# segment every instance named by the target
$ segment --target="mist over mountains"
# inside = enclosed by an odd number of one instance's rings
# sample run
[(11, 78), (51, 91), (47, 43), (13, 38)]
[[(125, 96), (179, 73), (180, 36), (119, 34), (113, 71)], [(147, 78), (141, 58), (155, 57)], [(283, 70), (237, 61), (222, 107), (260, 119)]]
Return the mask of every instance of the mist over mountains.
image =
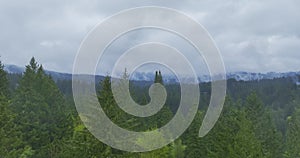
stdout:
[[(259, 73), (245, 72), (241, 71), (239, 72), (233, 72), (227, 73), (227, 79), (234, 79), (238, 81), (247, 81), (262, 80), (266, 79), (287, 78), (291, 78), (296, 84), (300, 85), (300, 81), (299, 77), (300, 75), (300, 71), (296, 72), (287, 72), (281, 73), (277, 72)], [(152, 72), (134, 72), (134, 73), (130, 75), (130, 79), (136, 81), (152, 81), (154, 80), (155, 72), (151, 73)], [(54, 80), (71, 80), (72, 78), (72, 74), (68, 73), (63, 73), (52, 71), (45, 70), (45, 72), (49, 75), (51, 75)], [(5, 65), (4, 70), (9, 73), (14, 74), (20, 74), (24, 72), (25, 71), (25, 67), (15, 66), (17, 65)], [(164, 75), (164, 82), (167, 83), (177, 83), (178, 79), (173, 75)], [(212, 78), (208, 75), (203, 75), (198, 78), (199, 82), (203, 83), (210, 82)], [(101, 79), (105, 76), (100, 75), (96, 75), (96, 80)], [(183, 80), (186, 82), (192, 82), (191, 78), (188, 77)]]

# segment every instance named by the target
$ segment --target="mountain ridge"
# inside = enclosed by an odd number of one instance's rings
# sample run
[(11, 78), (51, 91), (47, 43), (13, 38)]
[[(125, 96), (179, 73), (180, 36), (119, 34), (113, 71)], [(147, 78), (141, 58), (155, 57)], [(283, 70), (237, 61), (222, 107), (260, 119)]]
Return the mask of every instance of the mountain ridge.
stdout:
[[(238, 81), (251, 81), (267, 79), (272, 79), (288, 77), (292, 79), (295, 83), (300, 85), (300, 71), (296, 72), (277, 72), (257, 73), (241, 71), (237, 72), (231, 72), (226, 74), (227, 81), (229, 79), (234, 79)], [(138, 81), (153, 81), (154, 79), (155, 74), (154, 73), (146, 72), (135, 72), (130, 76), (131, 80)], [(45, 70), (46, 73), (52, 76), (54, 80), (71, 80), (72, 78), (72, 74), (68, 73), (64, 73), (53, 71)], [(5, 65), (4, 70), (8, 73), (20, 74), (24, 72), (25, 68), (19, 66), (13, 65)], [(165, 75), (164, 78), (164, 82), (167, 83), (178, 83), (178, 80), (173, 76), (169, 75)], [(199, 77), (198, 78), (199, 82), (210, 82), (212, 78), (208, 75), (203, 75)], [(188, 77), (183, 80), (186, 82), (191, 82), (191, 78)], [(102, 78), (105, 76), (101, 75), (97, 75), (96, 77), (98, 78)]]

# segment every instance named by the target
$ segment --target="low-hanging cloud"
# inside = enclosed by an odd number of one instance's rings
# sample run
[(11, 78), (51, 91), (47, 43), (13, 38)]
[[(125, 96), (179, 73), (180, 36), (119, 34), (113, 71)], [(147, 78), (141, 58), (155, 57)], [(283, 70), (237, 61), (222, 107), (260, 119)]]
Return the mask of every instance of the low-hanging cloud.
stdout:
[[(300, 1), (294, 0), (280, 0), (276, 1), (268, 0), (263, 1), (257, 0), (250, 1), (246, 0), (237, 1), (233, 0), (223, 1), (225, 0), (200, 1), (196, 0), (178, 1), (173, 1), (169, 0), (163, 1), (129, 0), (95, 1), (97, 0), (88, 1), (84, 0), (72, 1), (66, 1), (50, 0), (40, 1), (26, 0), (22, 1), (12, 0), (2, 0), (0, 3), (0, 18), (1, 22), (0, 53), (2, 62), (9, 64), (25, 65), (33, 55), (48, 69), (63, 72), (71, 72), (75, 56), (82, 40), (95, 25), (116, 12), (134, 7), (145, 6), (160, 6), (173, 8), (183, 12), (195, 19), (207, 29), (215, 40), (219, 48), (224, 59), (225, 65), (228, 71), (248, 71), (257, 72), (280, 71), (300, 71), (300, 60), (300, 21), (300, 13), (299, 11)], [(145, 33), (138, 36), (127, 36), (125, 41), (145, 40), (156, 39)], [(178, 49), (189, 50), (184, 44), (178, 44), (167, 36), (158, 38), (161, 39), (168, 39), (178, 47), (183, 47)], [(194, 58), (194, 55), (188, 53), (189, 58)], [(122, 43), (117, 46), (122, 47)]]

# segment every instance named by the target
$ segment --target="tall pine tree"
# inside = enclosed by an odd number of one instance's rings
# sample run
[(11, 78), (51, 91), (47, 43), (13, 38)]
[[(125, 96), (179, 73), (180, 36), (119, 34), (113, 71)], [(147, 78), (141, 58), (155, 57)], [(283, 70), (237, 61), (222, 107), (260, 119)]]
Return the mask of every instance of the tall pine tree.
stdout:
[(246, 100), (246, 113), (247, 119), (249, 119), (252, 123), (256, 138), (259, 140), (262, 145), (263, 156), (266, 157), (271, 158), (282, 157), (282, 136), (275, 127), (275, 124), (271, 117), (269, 110), (264, 107), (262, 102), (255, 93), (251, 93)]
[(4, 70), (4, 64), (3, 66), (0, 60), (0, 157), (17, 157), (23, 153), (25, 151), (23, 150), (24, 144), (20, 138), (21, 133), (18, 131), (19, 127), (14, 123), (15, 115), (11, 110), (9, 104), (10, 106), (10, 101), (8, 97), (9, 96), (8, 83), (7, 75), (5, 71)]
[(296, 109), (293, 114), (293, 115), (288, 117), (287, 120), (287, 131), (286, 138), (285, 157), (290, 158), (296, 158), (300, 157), (300, 109)]
[(66, 109), (66, 104), (62, 95), (59, 90), (50, 76), (46, 75), (42, 67), (38, 65), (34, 58), (32, 58), (29, 65), (26, 66), (26, 70), (16, 91), (15, 97), (13, 101), (13, 109), (18, 115), (16, 119), (16, 123), (20, 126), (23, 140), (35, 151), (34, 157), (55, 157), (59, 152), (58, 146), (59, 142), (63, 140), (63, 138), (69, 135), (71, 131), (70, 129), (72, 125), (68, 117), (68, 112)]

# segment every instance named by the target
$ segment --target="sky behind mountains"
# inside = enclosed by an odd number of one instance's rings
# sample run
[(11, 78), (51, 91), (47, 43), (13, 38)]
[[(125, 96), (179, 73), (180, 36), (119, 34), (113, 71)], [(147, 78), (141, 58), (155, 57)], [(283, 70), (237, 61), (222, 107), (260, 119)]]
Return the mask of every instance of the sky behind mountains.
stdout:
[[(48, 0), (42, 1), (26, 0), (22, 1), (14, 0), (0, 0), (0, 18), (1, 22), (0, 37), (0, 50), (1, 60), (7, 64), (13, 64), (22, 66), (28, 63), (31, 57), (33, 56), (48, 69), (61, 72), (72, 72), (73, 62), (81, 42), (87, 34), (95, 25), (111, 15), (125, 9), (142, 6), (162, 6), (177, 9), (189, 15), (203, 25), (209, 32), (219, 48), (228, 72), (239, 71), (264, 72), (273, 71), (281, 72), (290, 71), (300, 71), (300, 20), (300, 1), (296, 0), (267, 0), (263, 1), (257, 0), (243, 0), (239, 1), (233, 0), (190, 0), (182, 1), (166, 0), (162, 1), (130, 0), (124, 0), (120, 1), (114, 0), (106, 1), (100, 0), (93, 0), (89, 1), (85, 0), (71, 1)], [(187, 56), (197, 62), (202, 63), (201, 59), (195, 58), (187, 46), (180, 43), (180, 39), (171, 38), (173, 35), (153, 30), (144, 30), (144, 32), (137, 32), (120, 39), (116, 46), (116, 51), (124, 50), (128, 43), (134, 44), (138, 40), (143, 41), (161, 39), (162, 42), (171, 40), (173, 44), (188, 52)], [(106, 61), (110, 61), (110, 56), (107, 55)]]

